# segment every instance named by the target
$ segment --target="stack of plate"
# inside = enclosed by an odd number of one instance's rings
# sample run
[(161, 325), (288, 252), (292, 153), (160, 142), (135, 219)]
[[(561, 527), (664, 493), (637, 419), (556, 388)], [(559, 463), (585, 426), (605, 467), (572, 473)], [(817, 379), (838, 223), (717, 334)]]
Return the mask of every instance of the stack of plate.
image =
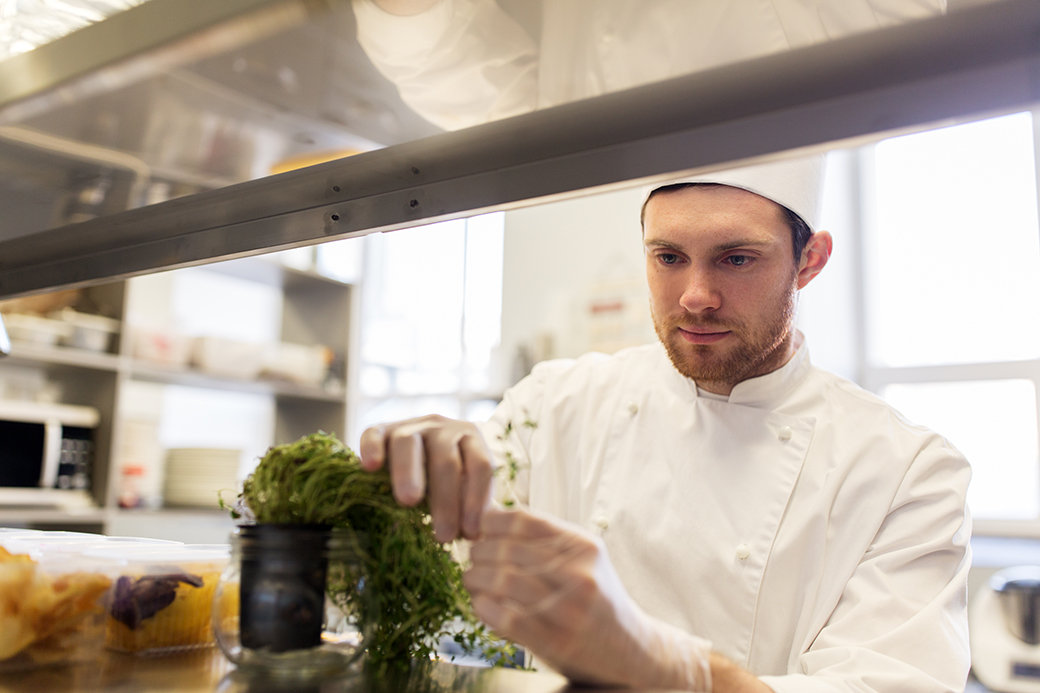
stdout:
[(218, 508), (220, 495), (232, 501), (237, 493), (239, 460), (242, 451), (235, 449), (199, 448), (174, 448), (167, 452), (165, 472), (164, 504), (185, 506)]

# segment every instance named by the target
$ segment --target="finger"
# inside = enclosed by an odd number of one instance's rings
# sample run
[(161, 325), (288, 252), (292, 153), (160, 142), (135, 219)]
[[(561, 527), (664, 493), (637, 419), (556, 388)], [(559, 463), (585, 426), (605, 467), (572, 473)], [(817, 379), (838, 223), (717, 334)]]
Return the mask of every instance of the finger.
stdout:
[(479, 594), (473, 598), (472, 602), (475, 615), (501, 637), (520, 645), (551, 665), (553, 660), (545, 658), (550, 656), (557, 644), (559, 629), (544, 623), (540, 617), (528, 615), (523, 608), (509, 601), (484, 594)]
[(454, 435), (445, 435), (438, 431), (432, 429), (424, 438), (428, 469), (428, 502), (437, 540), (444, 543), (454, 540), (459, 533), (461, 510), (460, 491), (463, 473), (463, 461)]
[(489, 594), (477, 594), (472, 597), (473, 611), (477, 618), (488, 626), (498, 635), (503, 638), (524, 646), (529, 645), (518, 637), (518, 624), (523, 617), (522, 611), (515, 605)]
[(387, 425), (378, 425), (366, 429), (361, 436), (359, 446), (359, 453), (362, 469), (369, 471), (375, 471), (381, 468), (385, 462)]
[(507, 599), (525, 606), (537, 605), (548, 599), (555, 588), (538, 576), (496, 567), (482, 566), (472, 566), (463, 575), (464, 584), (473, 597), (480, 594), (493, 596), (497, 599)]
[(423, 499), (426, 489), (425, 458), (425, 449), (420, 427), (412, 425), (402, 425), (390, 430), (387, 448), (389, 455), (389, 470), (394, 497), (401, 504), (407, 506), (415, 506)]
[(470, 549), (469, 557), (472, 563), (490, 566), (506, 564), (526, 569), (543, 565), (560, 553), (560, 544), (554, 539), (529, 540), (512, 538), (489, 538), (485, 537), (473, 543)]
[(490, 509), (484, 514), (481, 529), (483, 536), (488, 538), (507, 537), (530, 539), (539, 539), (550, 538), (571, 531), (577, 531), (576, 524), (570, 531), (556, 521), (545, 516), (520, 508), (505, 510)]
[(474, 432), (463, 436), (459, 443), (464, 474), (463, 481), (462, 532), (466, 538), (475, 539), (480, 535), (481, 523), (484, 513), (490, 508), (492, 493), (493, 466), (487, 446), (478, 433)]

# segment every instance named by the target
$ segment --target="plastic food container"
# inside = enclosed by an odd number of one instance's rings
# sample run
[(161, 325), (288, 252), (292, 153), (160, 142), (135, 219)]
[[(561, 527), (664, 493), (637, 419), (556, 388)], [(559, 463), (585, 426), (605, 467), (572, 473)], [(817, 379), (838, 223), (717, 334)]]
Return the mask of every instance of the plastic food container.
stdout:
[(304, 384), (321, 385), (328, 376), (329, 368), (334, 356), (330, 348), (323, 345), (306, 345), (287, 343), (278, 343), (268, 347), (264, 358), (263, 375), (273, 378), (280, 378)]
[(216, 375), (246, 379), (254, 378), (261, 372), (265, 350), (265, 345), (207, 336), (196, 338), (192, 352), (191, 363), (202, 371)]
[(136, 328), (132, 334), (132, 354), (136, 358), (153, 363), (170, 366), (186, 366), (190, 360), (193, 341), (192, 338), (169, 331), (157, 330), (151, 330)]
[(66, 308), (59, 312), (51, 314), (52, 317), (62, 321), (71, 326), (70, 333), (62, 336), (61, 343), (73, 347), (98, 352), (105, 352), (109, 350), (113, 335), (120, 331), (120, 321), (100, 315), (82, 313), (70, 308)]
[(71, 325), (62, 321), (27, 314), (12, 313), (4, 315), (4, 321), (11, 341), (47, 346), (54, 346), (61, 340), (71, 336), (73, 329)]
[(118, 571), (106, 603), (104, 644), (109, 649), (128, 653), (152, 655), (212, 646), (214, 642), (211, 620), (214, 594), (222, 573), (229, 561), (229, 546), (139, 545), (122, 545), (90, 548), (85, 554), (94, 557), (118, 560)]
[(0, 673), (52, 666), (96, 661), (103, 649), (105, 628), (105, 599), (113, 583), (114, 561), (47, 549), (42, 544), (33, 555), (12, 552), (0, 547)]

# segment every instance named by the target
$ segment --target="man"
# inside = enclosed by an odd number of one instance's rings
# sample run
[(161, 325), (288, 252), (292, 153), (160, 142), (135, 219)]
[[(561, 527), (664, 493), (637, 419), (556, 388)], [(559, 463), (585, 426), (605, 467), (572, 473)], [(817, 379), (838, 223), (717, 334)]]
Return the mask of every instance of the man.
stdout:
[[(938, 435), (911, 424), (876, 397), (811, 365), (803, 338), (793, 327), (796, 296), (826, 265), (833, 242), (827, 231), (813, 231), (819, 163), (803, 160), (776, 163), (655, 189), (644, 204), (643, 235), (652, 313), (660, 344), (542, 364), (509, 392), (486, 427), (432, 417), (368, 429), (361, 438), (362, 463), (371, 470), (387, 463), (399, 501), (412, 505), (427, 494), (436, 532), (445, 542), (460, 534), (475, 540), (466, 579), (478, 616), (503, 636), (524, 644), (536, 657), (578, 682), (721, 691), (962, 691), (969, 665), (965, 608), (970, 526), (964, 499), (970, 472), (964, 458)], [(488, 510), (492, 468), (502, 464), (520, 510)]]
[(503, 10), (495, 0), (352, 0), (358, 28), (358, 41), (377, 69), (396, 85), (404, 101), (430, 122), (451, 130), (682, 75), (939, 14), (946, 9), (946, 0), (501, 0), (521, 21)]

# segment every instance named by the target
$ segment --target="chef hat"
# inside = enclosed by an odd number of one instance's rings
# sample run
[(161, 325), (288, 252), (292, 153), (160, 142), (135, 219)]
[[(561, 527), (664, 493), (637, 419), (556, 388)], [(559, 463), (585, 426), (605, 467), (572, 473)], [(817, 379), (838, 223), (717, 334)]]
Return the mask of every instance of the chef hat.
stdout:
[(648, 200), (653, 191), (668, 185), (687, 183), (716, 183), (740, 188), (759, 195), (786, 207), (800, 216), (813, 231), (817, 230), (818, 210), (824, 167), (823, 154), (808, 157), (785, 159), (740, 168), (697, 175), (648, 186), (643, 190), (643, 204)]

